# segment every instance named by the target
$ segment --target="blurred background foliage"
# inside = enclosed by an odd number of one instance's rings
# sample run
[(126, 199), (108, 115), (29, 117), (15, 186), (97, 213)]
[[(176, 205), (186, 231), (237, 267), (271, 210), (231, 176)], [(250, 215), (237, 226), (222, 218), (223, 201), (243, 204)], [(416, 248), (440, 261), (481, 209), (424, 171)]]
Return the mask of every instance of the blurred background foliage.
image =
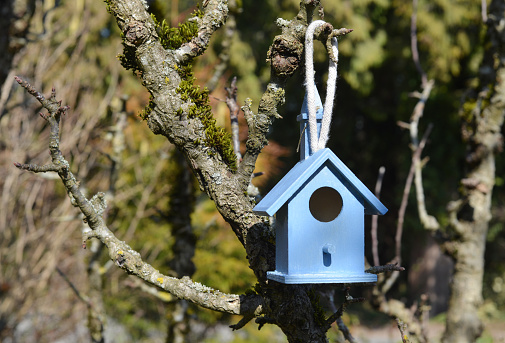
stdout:
[[(26, 23), (27, 31), (12, 33), (7, 52), (13, 56), (5, 73), (0, 100), (0, 239), (0, 340), (51, 342), (61, 339), (86, 342), (85, 317), (86, 307), (56, 272), (57, 267), (85, 294), (89, 287), (86, 275), (89, 252), (81, 248), (82, 221), (67, 199), (63, 187), (53, 177), (23, 173), (12, 167), (12, 161), (43, 164), (49, 157), (47, 150), (48, 132), (43, 121), (37, 119), (38, 103), (12, 82), (13, 75), (23, 76), (47, 95), (54, 85), (59, 99), (72, 108), (62, 122), (62, 150), (88, 194), (109, 190), (109, 228), (139, 251), (145, 260), (170, 275), (170, 261), (174, 259), (170, 201), (176, 180), (170, 177), (180, 166), (171, 159), (173, 148), (164, 138), (152, 135), (138, 115), (150, 98), (135, 76), (121, 68), (115, 56), (121, 53), (120, 33), (101, 0), (8, 0), (11, 5), (34, 9), (15, 16)], [(420, 77), (412, 61), (410, 42), (411, 1), (398, 0), (323, 0), (325, 19), (336, 27), (349, 27), (355, 31), (340, 40), (339, 81), (329, 146), (371, 190), (380, 166), (387, 167), (381, 197), (390, 212), (379, 220), (380, 259), (384, 264), (394, 256), (394, 230), (403, 187), (410, 164), (409, 137), (396, 123), (408, 120), (417, 100), (409, 94), (420, 90)], [(421, 65), (436, 84), (427, 103), (421, 131), (431, 122), (435, 125), (424, 153), (429, 159), (424, 174), (428, 210), (444, 221), (446, 203), (456, 197), (463, 170), (464, 147), (460, 138), (458, 112), (461, 96), (474, 79), (482, 56), (483, 29), (480, 0), (418, 0), (418, 36)], [(234, 29), (227, 33), (225, 28), (215, 34), (206, 54), (195, 62), (195, 74), (201, 87), (208, 85), (226, 54), (227, 64), (211, 94), (211, 104), (219, 126), (230, 127), (225, 88), (236, 75), (239, 105), (251, 97), (255, 109), (269, 80), (268, 47), (280, 30), (275, 23), (277, 18), (292, 19), (299, 7), (299, 0), (230, 0)], [(241, 245), (208, 198), (201, 193), (193, 179), (195, 198), (191, 223), (196, 239), (194, 280), (225, 292), (244, 293), (256, 284)], [(154, 297), (112, 265), (104, 252), (100, 258), (109, 334), (123, 341), (163, 342), (172, 299), (169, 295)], [(445, 310), (451, 264), (419, 225), (415, 206), (408, 206), (403, 247), (405, 271), (391, 295), (412, 304), (423, 292), (430, 295), (433, 316)], [(257, 164), (257, 170), (265, 173), (253, 181), (264, 195), (296, 162), (299, 130), (296, 120), (304, 97), (303, 70), (288, 81), (285, 105), (279, 110), (284, 119), (276, 121), (271, 130), (271, 140)], [(492, 224), (489, 231), (484, 288), (486, 302), (485, 315), (499, 318), (505, 310), (505, 226), (504, 157), (499, 155)], [(192, 341), (221, 342), (283, 342), (283, 336), (276, 328), (264, 327), (259, 333), (252, 324), (234, 334), (226, 326), (240, 319), (189, 306)], [(173, 0), (149, 0), (152, 13), (176, 27), (197, 7), (197, 1)], [(316, 82), (323, 99), (328, 58), (321, 44), (315, 46)], [(126, 113), (127, 122), (119, 155), (120, 167), (117, 171), (113, 160), (117, 113)], [(241, 114), (241, 143), (248, 137), (245, 122)], [(352, 325), (358, 321), (352, 311), (344, 320)], [(358, 305), (357, 314), (373, 311)], [(337, 339), (336, 329), (331, 335)]]

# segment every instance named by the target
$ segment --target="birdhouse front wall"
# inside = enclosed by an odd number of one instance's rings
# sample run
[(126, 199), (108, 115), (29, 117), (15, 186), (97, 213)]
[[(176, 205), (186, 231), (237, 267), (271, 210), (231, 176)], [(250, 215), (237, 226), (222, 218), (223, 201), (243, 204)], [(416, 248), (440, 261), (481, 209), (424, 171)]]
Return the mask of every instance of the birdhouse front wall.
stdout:
[(339, 172), (330, 163), (325, 163), (318, 170), (291, 198), (276, 215), (281, 226), (276, 228), (277, 235), (278, 252), (287, 245), (287, 261), (279, 261), (287, 274), (314, 274), (337, 273), (345, 275), (350, 274), (363, 274), (364, 266), (364, 207), (346, 187), (339, 178)]

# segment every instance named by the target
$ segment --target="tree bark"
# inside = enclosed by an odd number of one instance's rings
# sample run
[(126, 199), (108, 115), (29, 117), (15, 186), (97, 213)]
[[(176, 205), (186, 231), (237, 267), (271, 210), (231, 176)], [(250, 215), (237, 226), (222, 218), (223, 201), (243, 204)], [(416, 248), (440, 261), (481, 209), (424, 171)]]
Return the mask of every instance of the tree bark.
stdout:
[[(154, 133), (164, 135), (183, 152), (201, 187), (215, 203), (217, 207), (246, 249), (250, 266), (260, 283), (257, 290), (264, 300), (263, 322), (277, 324), (286, 335), (289, 342), (326, 342), (327, 324), (316, 319), (317, 300), (309, 296), (310, 286), (280, 284), (266, 280), (266, 271), (275, 269), (275, 249), (269, 225), (265, 220), (252, 212), (253, 206), (246, 193), (258, 154), (267, 142), (266, 137), (270, 125), (277, 116), (277, 106), (284, 102), (284, 83), (299, 67), (303, 50), (304, 32), (300, 27), (305, 28), (311, 20), (313, 11), (319, 5), (318, 1), (302, 1), (300, 13), (283, 28), (283, 34), (276, 37), (269, 53), (272, 69), (271, 81), (259, 104), (259, 113), (248, 119), (249, 135), (243, 160), (236, 172), (219, 154), (209, 154), (209, 147), (200, 143), (207, 134), (200, 118), (191, 116), (189, 110), (197, 100), (184, 98), (176, 91), (185, 80), (178, 72), (179, 68), (204, 51), (211, 34), (227, 18), (226, 1), (209, 0), (204, 8), (205, 14), (201, 20), (199, 33), (189, 42), (174, 50), (164, 49), (159, 42), (151, 18), (144, 9), (141, 1), (108, 1), (109, 7), (125, 37), (125, 44), (133, 48), (138, 69), (144, 85), (153, 96), (154, 109), (147, 119), (149, 126)], [(328, 34), (334, 29), (330, 27)]]
[[(203, 16), (198, 20), (199, 32), (188, 42), (174, 49), (166, 49), (160, 44), (153, 21), (145, 10), (141, 1), (109, 0), (108, 6), (125, 38), (124, 43), (134, 55), (134, 62), (144, 85), (152, 95), (153, 109), (147, 118), (149, 126), (154, 133), (167, 137), (185, 156), (201, 187), (215, 203), (218, 210), (229, 224), (246, 250), (250, 266), (259, 281), (257, 292), (264, 300), (262, 323), (270, 323), (278, 325), (286, 335), (289, 342), (326, 342), (327, 322), (315, 317), (319, 305), (315, 297), (310, 297), (311, 286), (277, 284), (266, 279), (266, 271), (275, 269), (275, 250), (270, 226), (267, 221), (252, 212), (253, 205), (246, 193), (258, 155), (267, 142), (266, 136), (273, 120), (280, 117), (277, 113), (277, 106), (284, 102), (284, 86), (287, 80), (301, 65), (305, 29), (312, 20), (312, 13), (320, 2), (313, 0), (301, 0), (299, 14), (282, 28), (282, 34), (275, 38), (268, 54), (271, 65), (271, 80), (259, 104), (258, 114), (253, 114), (246, 108), (246, 117), (249, 128), (249, 137), (246, 143), (246, 150), (241, 164), (235, 171), (222, 154), (213, 153), (212, 147), (202, 143), (208, 134), (202, 118), (191, 114), (191, 110), (198, 101), (196, 97), (186, 97), (177, 91), (186, 80), (179, 70), (195, 57), (203, 53), (214, 30), (225, 22), (227, 14), (227, 1), (210, 0), (205, 3)], [(326, 36), (334, 31), (329, 23), (320, 30), (319, 35)]]
[(500, 132), (503, 124), (505, 111), (505, 29), (502, 24), (505, 19), (505, 2), (498, 0), (494, 0), (490, 3), (485, 46), (486, 50), (479, 77), (480, 85), (469, 92), (461, 108), (460, 115), (462, 122), (462, 135), (468, 146), (466, 158), (467, 174), (461, 181), (461, 198), (449, 205), (451, 224), (448, 232), (450, 239), (444, 246), (447, 252), (454, 258), (455, 266), (451, 287), (451, 292), (446, 329), (443, 339), (443, 343), (456, 343), (475, 342), (482, 332), (483, 327), (477, 313), (482, 301), (482, 287), (484, 268), (484, 255), (489, 222), (491, 218), (491, 202), (495, 176), (495, 154), (501, 150), (503, 137)]
[[(279, 21), (283, 33), (276, 36), (268, 52), (268, 58), (271, 64), (271, 79), (259, 103), (258, 114), (252, 114), (250, 100), (245, 103), (244, 110), (249, 130), (245, 153), (239, 166), (234, 162), (235, 156), (229, 139), (224, 131), (216, 126), (208, 102), (208, 91), (195, 86), (190, 62), (204, 52), (214, 31), (225, 23), (228, 11), (227, 0), (204, 0), (203, 12), (198, 13), (185, 24), (184, 28), (169, 36), (160, 24), (155, 22), (148, 12), (145, 0), (106, 0), (107, 9), (115, 18), (123, 38), (124, 54), (120, 59), (124, 66), (134, 71), (151, 95), (151, 100), (143, 115), (153, 133), (165, 136), (183, 155), (202, 189), (215, 203), (218, 210), (230, 226), (245, 249), (250, 267), (254, 272), (258, 281), (253, 294), (239, 295), (222, 293), (193, 281), (187, 276), (178, 279), (163, 274), (142, 260), (141, 256), (126, 243), (119, 240), (107, 226), (103, 217), (106, 206), (105, 195), (101, 192), (89, 199), (81, 192), (79, 185), (59, 147), (59, 119), (70, 109), (56, 100), (56, 90), (48, 100), (28, 83), (16, 78), (18, 82), (48, 110), (49, 114), (40, 114), (48, 122), (51, 130), (49, 146), (52, 162), (44, 165), (14, 163), (17, 168), (34, 172), (56, 172), (63, 182), (73, 205), (80, 209), (89, 228), (83, 232), (84, 245), (90, 238), (97, 238), (107, 247), (110, 258), (117, 266), (151, 284), (167, 291), (176, 297), (215, 311), (245, 316), (233, 329), (238, 329), (257, 316), (257, 324), (276, 324), (285, 334), (289, 342), (327, 342), (326, 333), (338, 316), (333, 315), (326, 319), (312, 285), (286, 285), (267, 280), (266, 271), (275, 269), (275, 249), (270, 221), (252, 212), (254, 205), (247, 192), (258, 155), (266, 144), (269, 127), (276, 118), (280, 118), (276, 108), (284, 102), (286, 80), (301, 66), (306, 27), (312, 20), (313, 11), (319, 6), (319, 0), (301, 0), (299, 13), (290, 21)], [(347, 34), (349, 30), (334, 30), (330, 24), (324, 24), (315, 32), (315, 38), (325, 42), (332, 37)]]

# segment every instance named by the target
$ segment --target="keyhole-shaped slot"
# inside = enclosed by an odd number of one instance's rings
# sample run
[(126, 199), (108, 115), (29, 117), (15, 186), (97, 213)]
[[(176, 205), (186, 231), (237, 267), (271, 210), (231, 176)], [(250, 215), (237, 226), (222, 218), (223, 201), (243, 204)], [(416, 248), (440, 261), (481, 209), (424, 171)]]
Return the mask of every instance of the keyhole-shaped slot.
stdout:
[(342, 198), (340, 194), (334, 189), (330, 187), (321, 187), (315, 191), (311, 196), (309, 202), (309, 207), (310, 211), (314, 218), (321, 222), (329, 222), (333, 220), (340, 214), (343, 204)]
[(322, 250), (323, 254), (323, 264), (325, 267), (329, 267), (331, 265), (332, 261), (332, 254), (336, 253), (335, 252), (335, 248), (333, 245), (329, 244), (328, 244), (324, 246)]

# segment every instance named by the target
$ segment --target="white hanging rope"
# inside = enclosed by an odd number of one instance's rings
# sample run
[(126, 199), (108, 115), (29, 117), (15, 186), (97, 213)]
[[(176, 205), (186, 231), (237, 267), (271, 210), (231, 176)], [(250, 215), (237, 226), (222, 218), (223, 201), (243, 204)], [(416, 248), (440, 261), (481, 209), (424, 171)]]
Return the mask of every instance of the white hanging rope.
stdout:
[[(337, 65), (330, 57), (326, 96), (321, 127), (320, 137), (318, 139), (317, 130), (315, 95), (316, 89), (314, 81), (313, 50), (313, 38), (315, 29), (326, 22), (318, 20), (311, 23), (306, 30), (305, 45), (306, 78), (307, 96), (307, 102), (309, 115), (310, 145), (312, 154), (325, 147), (329, 137), (329, 130), (331, 123), (332, 113), (336, 87), (337, 73)], [(337, 40), (334, 36), (332, 39), (332, 52), (338, 63), (338, 44)]]
[(327, 85), (326, 100), (325, 98), (324, 112), (321, 129), (320, 135), (318, 143), (318, 149), (322, 149), (326, 147), (326, 144), (329, 138), (329, 130), (331, 126), (332, 114), (335, 95), (336, 89), (337, 73), (338, 53), (338, 44), (337, 40), (334, 36), (332, 39), (332, 48), (333, 54), (336, 60), (336, 64), (330, 57), (329, 63), (329, 67)]

